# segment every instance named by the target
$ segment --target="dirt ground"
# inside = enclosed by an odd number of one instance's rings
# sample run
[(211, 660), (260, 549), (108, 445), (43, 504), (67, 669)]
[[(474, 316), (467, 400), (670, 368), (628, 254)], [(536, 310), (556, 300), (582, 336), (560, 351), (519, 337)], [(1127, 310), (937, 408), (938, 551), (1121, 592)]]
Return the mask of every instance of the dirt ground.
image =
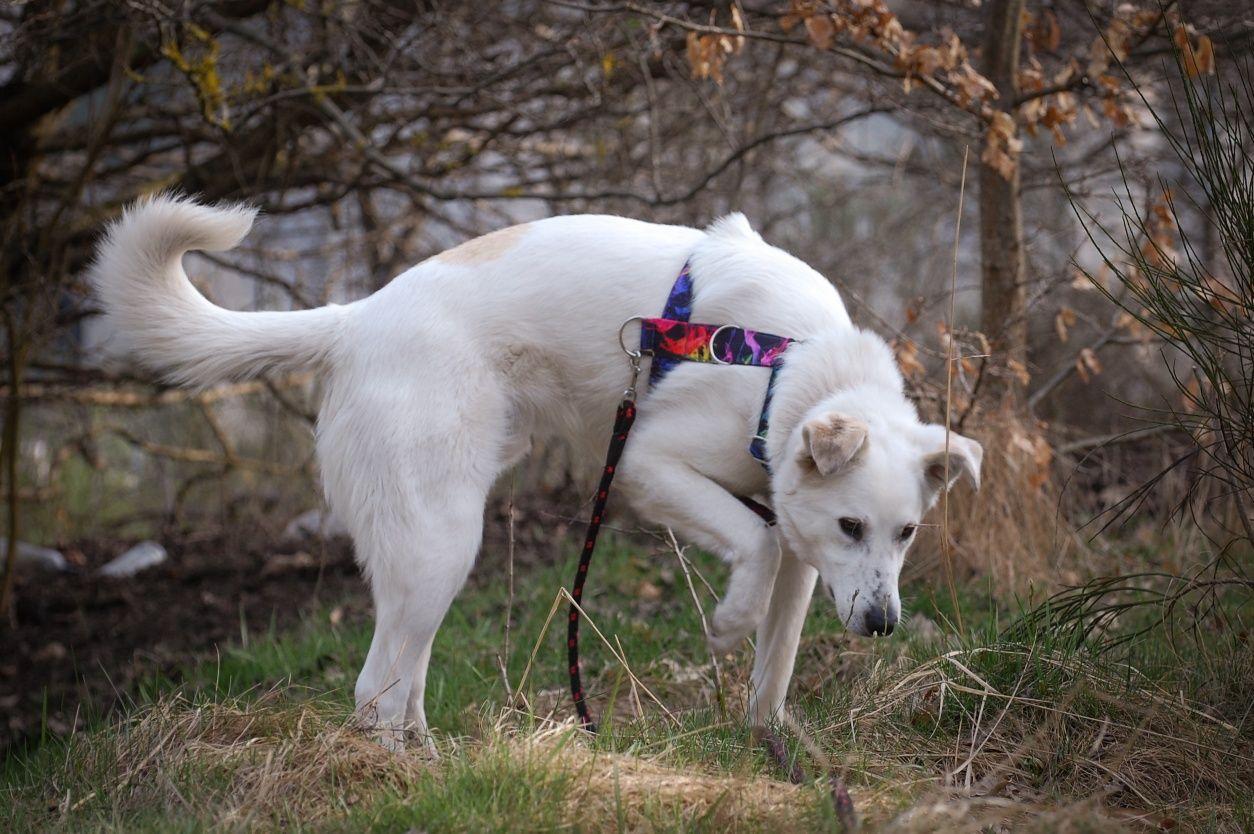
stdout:
[[(8, 630), (0, 657), (0, 755), (37, 743), (43, 731), (62, 735), (86, 724), (86, 715), (102, 715), (135, 694), (141, 681), (156, 675), (175, 677), (187, 664), (213, 656), (216, 649), (240, 641), (242, 628), (253, 634), (294, 626), (310, 612), (339, 608), (345, 622), (366, 621), (371, 615), (370, 599), (346, 538), (283, 543), (254, 525), (234, 525), (196, 533), (160, 537), (170, 556), (165, 563), (128, 579), (98, 578), (93, 572), (134, 542), (78, 542), (64, 548), (77, 573), (18, 575), (15, 599), (16, 629)], [(515, 559), (519, 567), (560, 558), (561, 544), (579, 532), (568, 521), (578, 503), (521, 497), (514, 506)], [(486, 517), (484, 546), (471, 583), (492, 564), (504, 564), (509, 545), (508, 499), (491, 501)]]

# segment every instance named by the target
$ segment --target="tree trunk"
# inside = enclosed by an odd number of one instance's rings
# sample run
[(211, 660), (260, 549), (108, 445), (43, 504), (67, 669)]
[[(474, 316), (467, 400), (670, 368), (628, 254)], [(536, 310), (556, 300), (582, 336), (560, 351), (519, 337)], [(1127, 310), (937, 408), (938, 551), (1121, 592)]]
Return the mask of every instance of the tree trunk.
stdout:
[(8, 362), (10, 393), (6, 403), (2, 446), (0, 450), (0, 458), (4, 464), (5, 482), (8, 488), (7, 501), (7, 529), (6, 533), (7, 549), (0, 575), (0, 624), (11, 623), (10, 608), (20, 529), (18, 468), (19, 458), (19, 437), (18, 422), (21, 406), (20, 386), (22, 378), (23, 346), (18, 331), (18, 317), (4, 312), (4, 321), (9, 351)]
[[(1010, 368), (1012, 372), (994, 377), (994, 398), (1009, 396), (1022, 405), (1025, 388), (1013, 370), (1026, 368), (1027, 336), (1025, 265), (1020, 185), (1020, 168), (1017, 159), (1009, 179), (987, 163), (981, 163), (979, 200), (982, 268), (982, 330), (990, 340), (997, 366)], [(986, 10), (982, 73), (997, 87), (999, 95), (997, 107), (1009, 112), (1018, 94), (1017, 74), (1019, 65), (1024, 0), (988, 0)]]

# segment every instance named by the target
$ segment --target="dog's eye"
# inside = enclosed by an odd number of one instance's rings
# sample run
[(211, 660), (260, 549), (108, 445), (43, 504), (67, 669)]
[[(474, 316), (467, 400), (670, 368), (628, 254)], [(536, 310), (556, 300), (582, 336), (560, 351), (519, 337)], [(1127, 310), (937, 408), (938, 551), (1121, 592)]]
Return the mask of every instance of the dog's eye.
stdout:
[(863, 533), (863, 525), (861, 521), (853, 518), (845, 517), (838, 520), (842, 531), (848, 536), (855, 541), (861, 541)]
[(916, 530), (916, 525), (908, 524), (903, 527), (900, 534), (900, 540), (905, 541), (911, 538), (914, 534)]

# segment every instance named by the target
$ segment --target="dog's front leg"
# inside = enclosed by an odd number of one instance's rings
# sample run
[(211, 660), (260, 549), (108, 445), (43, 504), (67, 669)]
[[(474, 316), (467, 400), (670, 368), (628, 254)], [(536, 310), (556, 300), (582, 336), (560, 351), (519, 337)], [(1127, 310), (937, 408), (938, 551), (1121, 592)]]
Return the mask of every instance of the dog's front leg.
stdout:
[(784, 707), (787, 690), (792, 675), (801, 632), (813, 593), (817, 571), (786, 551), (782, 557), (772, 592), (768, 611), (758, 630), (751, 684), (749, 711), (750, 723), (755, 726), (766, 726), (780, 717)]
[(650, 521), (668, 526), (684, 540), (718, 555), (730, 564), (732, 573), (727, 591), (713, 614), (710, 648), (719, 653), (728, 651), (752, 632), (765, 616), (780, 557), (780, 549), (775, 531), (720, 485), (668, 454), (652, 454), (638, 444), (620, 468), (621, 483), (634, 507)]

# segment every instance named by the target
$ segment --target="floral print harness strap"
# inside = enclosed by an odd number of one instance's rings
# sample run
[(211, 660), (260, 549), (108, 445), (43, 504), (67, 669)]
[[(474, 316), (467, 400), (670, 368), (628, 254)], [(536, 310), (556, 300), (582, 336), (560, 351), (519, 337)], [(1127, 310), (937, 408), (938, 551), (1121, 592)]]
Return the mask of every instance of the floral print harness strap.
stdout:
[(661, 317), (643, 319), (641, 325), (641, 352), (652, 356), (649, 385), (656, 386), (681, 360), (715, 364), (771, 367), (771, 372), (757, 430), (749, 445), (750, 454), (764, 466), (769, 467), (766, 455), (766, 441), (769, 423), (769, 410), (783, 354), (796, 340), (763, 332), (727, 325), (716, 325), (690, 322), (693, 299), (693, 283), (689, 264), (685, 263), (672, 289)]

